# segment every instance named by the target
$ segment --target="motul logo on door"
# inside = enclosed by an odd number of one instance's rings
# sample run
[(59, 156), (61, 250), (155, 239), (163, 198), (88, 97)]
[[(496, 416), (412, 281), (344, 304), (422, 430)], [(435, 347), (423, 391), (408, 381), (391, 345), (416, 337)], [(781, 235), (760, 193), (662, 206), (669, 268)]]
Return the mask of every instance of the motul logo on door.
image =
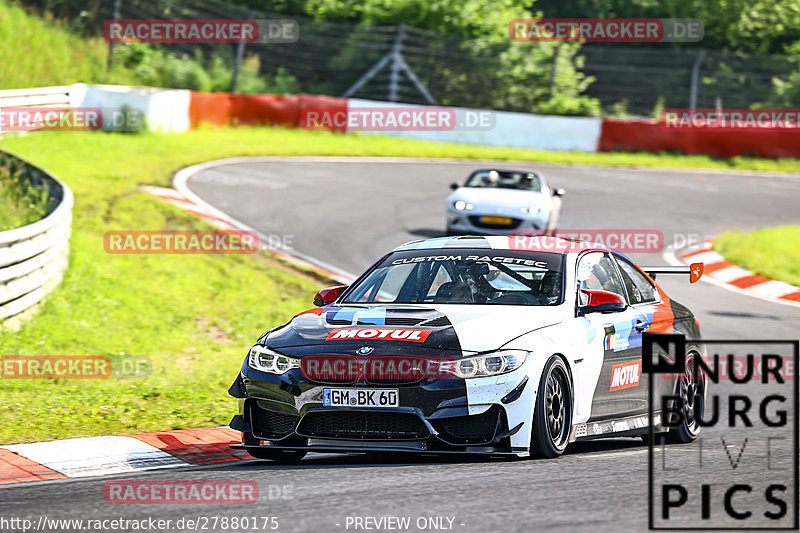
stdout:
[(612, 368), (610, 391), (614, 391), (638, 386), (640, 381), (641, 369), (641, 365), (640, 361), (634, 361), (613, 365)]
[(359, 339), (363, 340), (372, 339), (379, 339), (418, 342), (424, 342), (431, 331), (429, 330), (395, 328), (345, 328), (341, 329), (335, 329), (330, 332), (325, 340), (338, 340)]

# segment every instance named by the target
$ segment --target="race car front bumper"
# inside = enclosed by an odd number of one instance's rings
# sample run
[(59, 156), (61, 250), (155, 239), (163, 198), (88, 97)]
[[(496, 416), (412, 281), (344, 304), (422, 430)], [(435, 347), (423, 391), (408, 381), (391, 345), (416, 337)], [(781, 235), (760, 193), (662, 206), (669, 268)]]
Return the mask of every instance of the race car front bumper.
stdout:
[(375, 389), (376, 385), (350, 384), (345, 386), (311, 383), (296, 369), (281, 375), (273, 375), (242, 368), (243, 372), (229, 391), (240, 400), (240, 413), (231, 420), (231, 427), (243, 433), (243, 443), (236, 448), (261, 448), (333, 452), (382, 452), (525, 454), (528, 448), (511, 447), (511, 436), (521, 429), (522, 423), (510, 428), (506, 405), (519, 398), (527, 380), (503, 397), (504, 402), (469, 407), (465, 379), (431, 379), (412, 384), (393, 384), (385, 387), (398, 390), (400, 407), (376, 408), (325, 407), (322, 400), (325, 387), (368, 388)]
[(535, 231), (547, 229), (549, 218), (549, 212), (544, 212), (534, 215), (516, 214), (512, 216), (501, 216), (511, 222), (507, 224), (496, 224), (483, 222), (484, 216), (494, 216), (490, 214), (476, 213), (469, 211), (459, 211), (449, 208), (447, 214), (447, 229), (449, 233), (454, 234), (504, 235), (517, 231)]

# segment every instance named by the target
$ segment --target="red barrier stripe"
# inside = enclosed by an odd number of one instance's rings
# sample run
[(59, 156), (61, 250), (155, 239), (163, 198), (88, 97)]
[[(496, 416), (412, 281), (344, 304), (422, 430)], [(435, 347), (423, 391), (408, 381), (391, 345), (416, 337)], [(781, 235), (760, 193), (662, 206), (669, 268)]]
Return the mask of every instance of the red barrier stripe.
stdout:
[(46, 480), (64, 478), (65, 476), (57, 472), (46, 467), (14, 453), (9, 450), (0, 449), (0, 484)]
[(733, 280), (728, 283), (739, 288), (746, 288), (763, 283), (770, 281), (769, 279), (753, 274), (746, 276)]
[[(347, 114), (347, 99), (317, 95), (249, 95), (218, 93), (205, 93), (192, 91), (190, 97), (189, 116), (191, 129), (203, 123), (207, 123), (219, 126), (227, 125), (250, 124), (274, 125), (294, 127), (304, 126), (303, 112), (310, 109), (330, 115), (340, 112)], [(338, 127), (332, 124), (328, 127), (314, 129), (328, 129), (334, 131), (344, 131), (345, 127)]]
[(782, 299), (800, 302), (800, 290), (780, 297), (778, 298)]
[(707, 128), (684, 129), (680, 128), (667, 128), (653, 120), (643, 119), (619, 119), (605, 118), (602, 122), (600, 139), (598, 145), (598, 151), (615, 151), (680, 152), (684, 154), (705, 154), (721, 157), (732, 157), (740, 155), (756, 155), (766, 158), (800, 157), (800, 129), (790, 130), (786, 129), (726, 130)]
[(181, 459), (191, 464), (205, 464), (237, 460), (251, 457), (246, 452), (229, 448), (229, 444), (239, 444), (241, 440), (241, 433), (227, 428), (207, 428), (203, 429), (189, 429), (132, 435), (133, 437)]
[(708, 264), (704, 264), (704, 275), (735, 265), (727, 261), (721, 261), (717, 262)]
[(704, 248), (697, 251), (692, 252), (684, 254), (683, 257), (686, 259), (693, 257), (710, 252), (713, 252), (713, 250), (709, 248)]

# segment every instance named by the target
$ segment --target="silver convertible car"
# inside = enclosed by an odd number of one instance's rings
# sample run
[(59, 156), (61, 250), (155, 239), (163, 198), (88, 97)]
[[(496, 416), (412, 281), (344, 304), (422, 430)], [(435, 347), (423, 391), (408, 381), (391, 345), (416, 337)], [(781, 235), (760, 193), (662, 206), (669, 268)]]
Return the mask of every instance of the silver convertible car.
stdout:
[(562, 203), (561, 197), (565, 194), (565, 189), (551, 189), (542, 175), (533, 171), (484, 169), (473, 172), (462, 186), (456, 183), (450, 185), (454, 191), (447, 199), (447, 235), (472, 234), (501, 235), (516, 232), (521, 233), (556, 229)]

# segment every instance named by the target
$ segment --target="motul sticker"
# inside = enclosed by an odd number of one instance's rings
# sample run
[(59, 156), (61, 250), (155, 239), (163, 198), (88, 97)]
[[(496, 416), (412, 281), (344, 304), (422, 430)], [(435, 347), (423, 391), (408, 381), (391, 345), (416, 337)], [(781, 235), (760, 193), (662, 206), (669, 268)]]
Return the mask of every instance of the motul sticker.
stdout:
[(641, 361), (634, 361), (618, 364), (612, 366), (612, 373), (611, 378), (610, 391), (614, 391), (639, 386), (641, 371)]
[(355, 339), (364, 340), (379, 339), (403, 341), (418, 342), (424, 342), (432, 330), (393, 328), (342, 328), (332, 330), (325, 339), (328, 340), (350, 340)]

